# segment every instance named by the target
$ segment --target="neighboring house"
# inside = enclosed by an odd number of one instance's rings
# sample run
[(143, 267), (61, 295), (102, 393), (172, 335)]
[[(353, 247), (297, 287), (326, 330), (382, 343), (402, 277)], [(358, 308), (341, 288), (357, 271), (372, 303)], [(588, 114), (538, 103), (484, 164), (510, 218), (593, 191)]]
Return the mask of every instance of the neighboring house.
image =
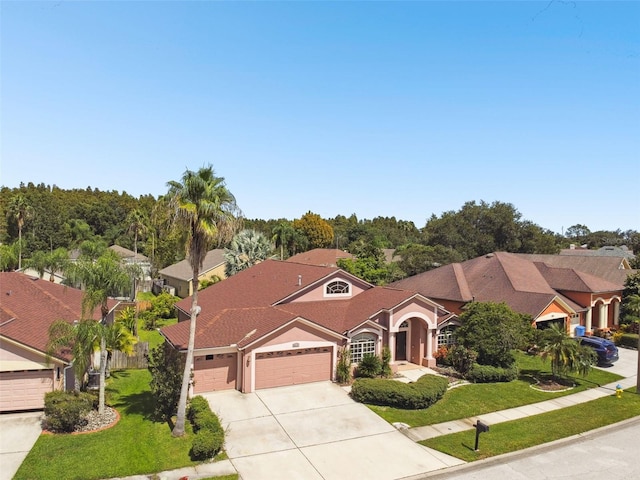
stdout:
[(286, 260), (292, 262), (310, 265), (324, 266), (331, 267), (336, 267), (339, 259), (355, 259), (354, 255), (339, 249), (330, 249), (318, 248), (294, 255)]
[[(74, 376), (68, 351), (47, 358), (46, 347), (49, 339), (48, 330), (51, 324), (57, 320), (76, 321), (81, 319), (82, 291), (15, 272), (0, 272), (0, 412), (19, 410), (42, 409), (44, 405), (44, 394), (55, 389), (74, 388)], [(97, 308), (92, 318), (100, 320), (100, 312)], [(111, 299), (109, 305), (113, 309), (118, 302)]]
[[(193, 276), (191, 266), (188, 259), (186, 259), (169, 266), (159, 271), (159, 275), (165, 286), (173, 289), (173, 294), (179, 297), (184, 298), (191, 296), (193, 292), (191, 282)], [(199, 276), (199, 281), (211, 280), (215, 277), (221, 280), (226, 278), (225, 269), (226, 262), (224, 258), (224, 249), (215, 249), (207, 252)]]
[(634, 252), (625, 246), (617, 247), (619, 246), (606, 246), (596, 249), (590, 249), (582, 247), (576, 247), (574, 244), (568, 249), (564, 249), (560, 251), (559, 255), (582, 256), (611, 256), (624, 258), (627, 262), (635, 258)]
[[(367, 354), (380, 355), (384, 347), (390, 347), (392, 365), (409, 362), (434, 367), (439, 331), (456, 320), (433, 301), (416, 292), (372, 285), (338, 268), (275, 260), (266, 260), (198, 293), (198, 304), (201, 309), (197, 322), (194, 359), (194, 393), (225, 389), (237, 389), (244, 392), (251, 392), (257, 389), (334, 379), (339, 349), (350, 348), (352, 361), (355, 365)], [(189, 335), (191, 299), (187, 298), (177, 303), (179, 323), (163, 328), (161, 332), (173, 347), (186, 352)]]
[(151, 263), (149, 258), (138, 252), (138, 253), (118, 245), (113, 245), (108, 248), (114, 251), (121, 257), (124, 264), (135, 265), (139, 266), (143, 272), (144, 280), (151, 280)]
[(464, 262), (447, 265), (392, 283), (392, 287), (412, 289), (438, 302), (451, 312), (460, 314), (467, 303), (475, 301), (484, 302), (504, 302), (515, 311), (530, 315), (537, 328), (544, 328), (555, 322), (561, 322), (573, 334), (577, 325), (583, 326), (589, 334), (596, 328), (604, 329), (617, 326), (623, 285), (573, 268), (559, 267), (542, 259), (548, 256), (528, 255), (496, 252)]

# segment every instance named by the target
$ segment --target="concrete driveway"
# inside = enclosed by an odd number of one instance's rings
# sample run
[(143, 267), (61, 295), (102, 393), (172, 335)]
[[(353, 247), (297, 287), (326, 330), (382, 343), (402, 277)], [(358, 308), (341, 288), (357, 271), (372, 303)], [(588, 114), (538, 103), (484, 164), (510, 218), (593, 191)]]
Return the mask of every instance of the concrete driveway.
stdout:
[(226, 441), (226, 452), (243, 480), (262, 480), (266, 478), (318, 480), (342, 479), (349, 475), (370, 480), (393, 480), (420, 475), (463, 463), (457, 459), (426, 448), (412, 441), (363, 405), (353, 401), (344, 389), (329, 381), (310, 384), (261, 390), (254, 393), (244, 394), (234, 390), (204, 394), (227, 430)]
[(626, 348), (618, 347), (619, 360), (609, 366), (595, 367), (597, 368), (617, 374), (627, 378), (636, 377), (638, 370), (638, 351)]
[(42, 412), (35, 412), (31, 413), (18, 413), (4, 414), (0, 415), (0, 480), (11, 480), (38, 438), (42, 431), (41, 426)]

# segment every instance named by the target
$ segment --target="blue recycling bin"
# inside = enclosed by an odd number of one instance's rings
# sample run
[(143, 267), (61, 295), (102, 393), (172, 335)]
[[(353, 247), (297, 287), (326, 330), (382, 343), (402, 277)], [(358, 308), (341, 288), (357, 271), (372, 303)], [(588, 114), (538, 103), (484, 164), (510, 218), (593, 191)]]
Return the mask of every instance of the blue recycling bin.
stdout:
[(581, 337), (585, 336), (586, 327), (584, 326), (579, 325), (575, 327), (575, 336), (577, 337)]

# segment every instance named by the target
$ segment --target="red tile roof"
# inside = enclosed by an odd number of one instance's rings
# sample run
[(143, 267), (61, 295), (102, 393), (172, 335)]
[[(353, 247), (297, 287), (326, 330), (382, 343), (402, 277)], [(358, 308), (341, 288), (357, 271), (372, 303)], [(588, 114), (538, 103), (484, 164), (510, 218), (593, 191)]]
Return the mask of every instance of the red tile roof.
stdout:
[[(79, 290), (29, 276), (16, 272), (0, 272), (0, 335), (18, 342), (44, 353), (49, 339), (48, 332), (49, 327), (55, 320), (64, 320), (71, 322), (81, 319), (81, 307), (83, 292)], [(92, 319), (100, 320), (100, 312), (98, 307), (94, 312)], [(119, 302), (110, 299), (109, 305), (112, 309)]]
[(293, 262), (311, 265), (337, 267), (337, 259), (351, 259), (355, 258), (352, 254), (338, 249), (325, 249), (320, 248), (294, 255), (286, 260), (289, 262)]
[[(340, 335), (366, 321), (381, 310), (390, 309), (415, 296), (415, 292), (385, 287), (373, 287), (353, 277), (354, 281), (368, 286), (367, 290), (349, 299), (325, 300), (279, 303), (284, 299), (307, 289), (339, 272), (346, 277), (351, 275), (336, 268), (312, 266), (290, 262), (267, 260), (199, 292), (198, 303), (202, 309), (197, 321), (196, 348), (207, 348), (233, 345), (244, 346), (297, 318), (302, 318)], [(175, 345), (186, 349), (189, 332), (189, 322), (185, 321), (162, 329), (163, 334)], [(188, 312), (191, 305), (191, 297), (178, 303), (179, 308)]]

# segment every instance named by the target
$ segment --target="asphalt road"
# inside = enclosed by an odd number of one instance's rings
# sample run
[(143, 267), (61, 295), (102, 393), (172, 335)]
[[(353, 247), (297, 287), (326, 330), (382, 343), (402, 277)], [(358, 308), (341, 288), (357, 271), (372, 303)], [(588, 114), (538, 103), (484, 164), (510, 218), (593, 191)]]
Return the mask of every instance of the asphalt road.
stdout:
[(638, 456), (640, 441), (640, 416), (630, 420), (541, 446), (449, 469), (441, 473), (435, 472), (421, 478), (433, 480), (487, 480), (567, 480), (571, 479), (588, 480), (601, 480), (605, 478), (628, 480), (640, 478), (640, 463)]

